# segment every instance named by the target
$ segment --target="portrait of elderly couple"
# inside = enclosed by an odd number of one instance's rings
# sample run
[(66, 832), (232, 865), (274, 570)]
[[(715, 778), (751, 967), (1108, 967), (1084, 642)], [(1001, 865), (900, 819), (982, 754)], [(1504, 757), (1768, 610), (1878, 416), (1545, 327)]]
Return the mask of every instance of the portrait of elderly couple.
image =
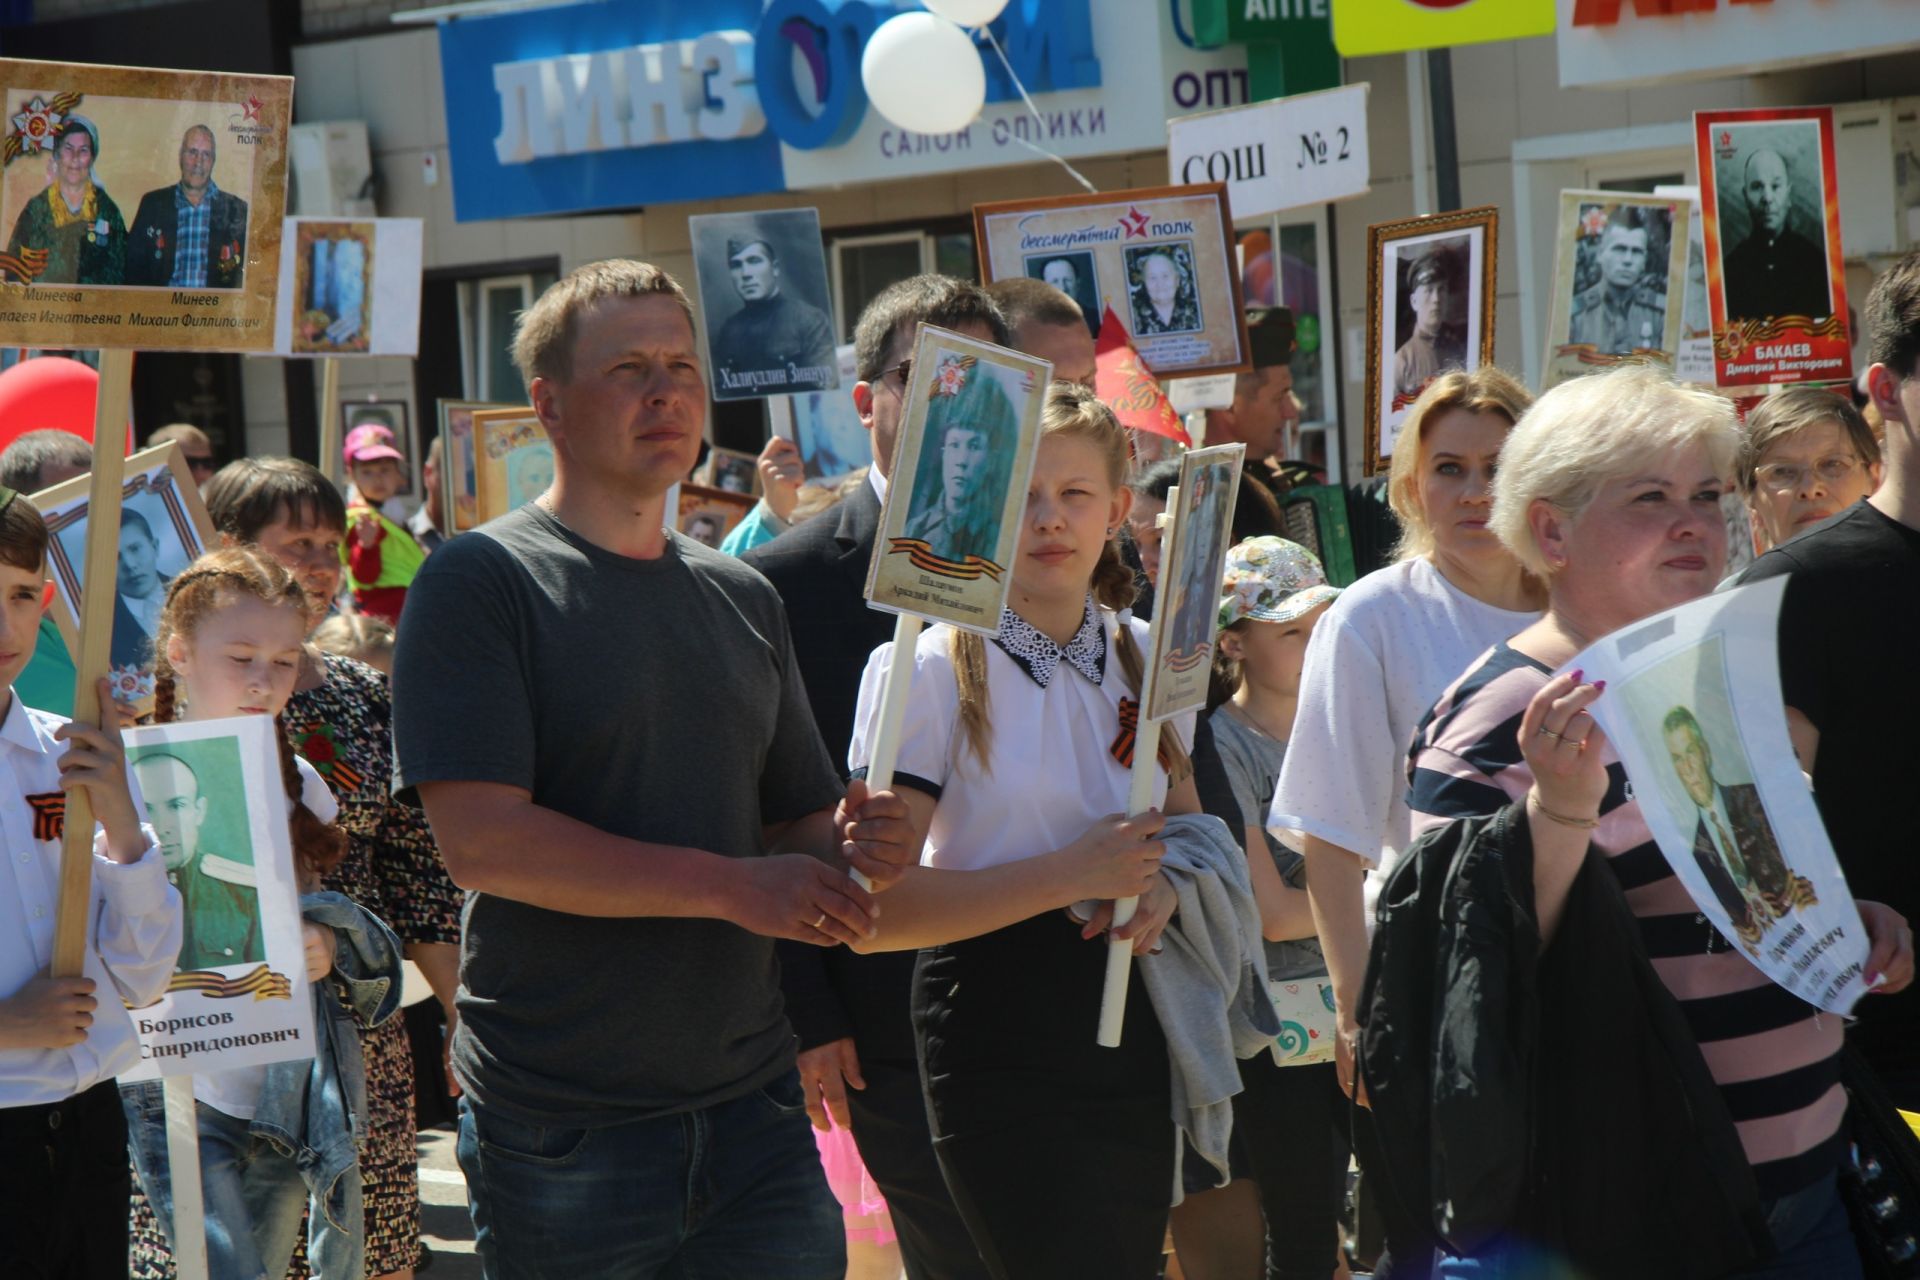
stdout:
[[(236, 290), (244, 283), (248, 240), (248, 201), (237, 192), (251, 191), (251, 158), (240, 145), (223, 150), (213, 122), (217, 108), (208, 103), (206, 120), (191, 122), (167, 139), (171, 154), (156, 155), (151, 146), (152, 122), (134, 120), (142, 104), (136, 99), (101, 99), (99, 106), (54, 114), (42, 143), (8, 164), (5, 207), (13, 211), (2, 271), (14, 283)], [(230, 163), (237, 171), (229, 189), (220, 181)], [(48, 110), (43, 100), (33, 97), (27, 109)], [(164, 104), (177, 117), (183, 104)], [(9, 96), (10, 111), (21, 106)]]

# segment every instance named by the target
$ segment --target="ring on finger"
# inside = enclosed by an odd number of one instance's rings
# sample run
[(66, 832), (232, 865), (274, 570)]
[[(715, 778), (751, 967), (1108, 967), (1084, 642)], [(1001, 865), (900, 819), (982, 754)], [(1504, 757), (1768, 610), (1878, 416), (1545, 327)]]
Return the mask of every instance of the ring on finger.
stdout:
[(815, 921), (811, 922), (810, 927), (816, 929), (820, 929), (826, 918), (826, 914), (823, 909)]
[(1551, 730), (1543, 725), (1539, 730), (1539, 735), (1545, 737), (1556, 740), (1562, 740), (1562, 735)]

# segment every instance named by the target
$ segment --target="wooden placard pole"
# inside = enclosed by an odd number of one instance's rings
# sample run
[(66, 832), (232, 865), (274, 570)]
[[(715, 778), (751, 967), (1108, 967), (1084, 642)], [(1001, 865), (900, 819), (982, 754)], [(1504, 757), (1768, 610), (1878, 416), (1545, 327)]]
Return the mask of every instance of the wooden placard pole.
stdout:
[[(917, 642), (924, 624), (920, 616), (903, 613), (897, 616), (891, 661), (883, 683), (880, 717), (875, 733), (866, 779), (870, 793), (891, 789), (900, 748), (908, 693), (914, 671)], [(871, 890), (871, 881), (861, 872), (853, 869), (849, 874), (862, 889)]]
[(162, 1081), (169, 1182), (172, 1196), (173, 1218), (171, 1244), (176, 1280), (209, 1280), (201, 1173), (197, 1136), (197, 1119), (192, 1075), (167, 1076)]
[(339, 392), (340, 372), (339, 360), (332, 357), (321, 358), (321, 408), (319, 442), (319, 468), (327, 478), (339, 485), (343, 482), (344, 465), (341, 453), (343, 447), (341, 409)]
[[(1119, 1047), (1133, 957), (1132, 940), (1110, 939), (1096, 1042), (1103, 1047)], [(1158, 767), (1158, 751), (1162, 721), (1144, 720), (1137, 725), (1130, 775), (1130, 788), (1127, 812), (1129, 817), (1137, 817), (1151, 809), (1152, 795)], [(1138, 897), (1116, 899), (1111, 926), (1117, 928), (1129, 922), (1136, 912)]]
[[(133, 352), (109, 349), (101, 352), (94, 429), (94, 444), (80, 608), (73, 719), (76, 724), (99, 726), (102, 721), (97, 682), (109, 673), (123, 485)], [(51, 974), (57, 977), (80, 977), (87, 943), (95, 821), (89, 798), (82, 789), (68, 794), (65, 811), (61, 879)]]

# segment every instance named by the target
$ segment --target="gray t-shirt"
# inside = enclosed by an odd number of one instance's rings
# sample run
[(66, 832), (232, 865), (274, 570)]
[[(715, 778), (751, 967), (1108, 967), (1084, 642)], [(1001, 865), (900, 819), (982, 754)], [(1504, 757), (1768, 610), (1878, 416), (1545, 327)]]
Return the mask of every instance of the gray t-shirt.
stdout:
[[(758, 572), (676, 533), (658, 560), (623, 558), (583, 540), (531, 503), (469, 535), (450, 540), (424, 564), (409, 591), (394, 673), (397, 793), (434, 781), (493, 782), (528, 789), (536, 803), (614, 835), (745, 858), (762, 855), (762, 828), (834, 805), (842, 790), (805, 701), (779, 596)], [(758, 1089), (793, 1063), (772, 941), (716, 919), (576, 917), (489, 894), (470, 894), (465, 907), (454, 1070), (475, 1099), (525, 1123), (582, 1128), (701, 1108)]]
[[(1223, 706), (1210, 714), (1209, 721), (1216, 749), (1240, 810), (1243, 824), (1261, 831), (1282, 878), (1291, 887), (1305, 889), (1303, 855), (1281, 844), (1265, 826), (1287, 745), (1245, 724)], [(1326, 966), (1318, 939), (1265, 943), (1269, 978), (1287, 979), (1326, 974)]]

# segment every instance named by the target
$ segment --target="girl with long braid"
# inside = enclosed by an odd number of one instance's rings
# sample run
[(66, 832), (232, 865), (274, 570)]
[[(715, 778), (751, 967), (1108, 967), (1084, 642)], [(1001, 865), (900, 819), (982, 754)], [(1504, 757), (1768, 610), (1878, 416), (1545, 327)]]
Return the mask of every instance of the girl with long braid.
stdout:
[[(1006, 610), (994, 639), (935, 625), (920, 635), (895, 784), (925, 842), (921, 863), (887, 892), (870, 950), (920, 948), (912, 1010), (938, 1158), (977, 1249), (995, 1277), (1092, 1275), (1111, 1280), (1157, 1277), (1175, 1170), (1168, 1042), (1141, 981), (1130, 985), (1120, 1048), (1098, 1048), (1095, 1033), (1111, 904), (1084, 918), (1062, 912), (1077, 902), (1140, 896), (1137, 915), (1111, 935), (1150, 951), (1173, 915), (1177, 896), (1159, 868), (1161, 812), (1125, 818), (1147, 627), (1127, 615), (1135, 580), (1113, 541), (1129, 510), (1126, 436), (1109, 409), (1084, 388), (1056, 382), (1049, 389)], [(1191, 715), (1167, 723), (1153, 800), (1169, 815), (1200, 811), (1182, 742), (1190, 740)], [(858, 777), (869, 761), (886, 671), (897, 656), (889, 644), (875, 651), (864, 676), (849, 762)]]
[[(319, 772), (294, 754), (281, 716), (293, 692), (309, 617), (307, 597), (283, 565), (255, 548), (234, 548), (208, 553), (172, 580), (155, 638), (156, 722), (267, 715), (275, 719), (296, 875), (300, 887), (307, 977), (312, 985), (318, 1051), (313, 1061), (234, 1069), (194, 1077), (209, 1269), (212, 1280), (249, 1280), (286, 1274), (311, 1190), (316, 1200), (308, 1242), (311, 1265), (324, 1280), (360, 1280), (364, 1271), (359, 1174), (351, 1155), (356, 1121), (364, 1114), (364, 1090), (338, 1063), (359, 1063), (358, 1032), (341, 1002), (344, 995), (369, 1023), (384, 1020), (397, 1006), (399, 947), (386, 925), (341, 895), (321, 891), (321, 877), (346, 854), (346, 836), (332, 823), (339, 807)], [(156, 1084), (125, 1090), (139, 1178), (164, 1230), (171, 1233), (171, 1178), (165, 1163), (165, 1128)], [(134, 767), (155, 772), (191, 768), (177, 757), (148, 753)]]

